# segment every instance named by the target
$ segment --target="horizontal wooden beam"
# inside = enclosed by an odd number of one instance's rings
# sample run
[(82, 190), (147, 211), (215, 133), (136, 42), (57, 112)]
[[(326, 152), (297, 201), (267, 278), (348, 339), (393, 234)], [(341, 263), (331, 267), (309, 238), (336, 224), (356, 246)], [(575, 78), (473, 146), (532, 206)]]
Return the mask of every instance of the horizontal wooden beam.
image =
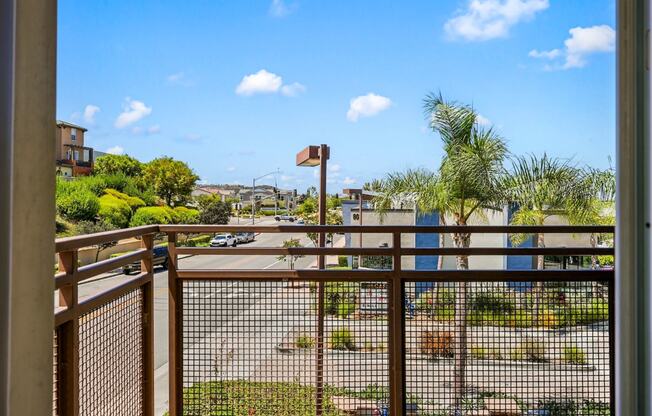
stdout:
[(159, 225), (149, 225), (147, 226), (143, 226), (117, 230), (108, 231), (99, 233), (61, 238), (55, 240), (55, 252), (70, 251), (103, 243), (141, 236), (145, 234), (150, 234), (159, 232)]
[(125, 265), (140, 261), (149, 255), (148, 250), (144, 249), (139, 249), (130, 253), (77, 268), (79, 269), (73, 274), (58, 274), (55, 278), (55, 289), (59, 289), (64, 286), (74, 283), (78, 283), (103, 273), (108, 272)]

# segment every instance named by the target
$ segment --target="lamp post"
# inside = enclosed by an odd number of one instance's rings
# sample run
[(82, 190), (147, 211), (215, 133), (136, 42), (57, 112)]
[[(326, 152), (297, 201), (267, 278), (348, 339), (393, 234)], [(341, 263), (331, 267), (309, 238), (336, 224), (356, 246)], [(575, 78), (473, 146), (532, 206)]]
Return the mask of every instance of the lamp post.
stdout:
[(256, 223), (255, 222), (255, 205), (256, 201), (255, 196), (256, 185), (256, 181), (271, 175), (275, 175), (280, 173), (279, 169), (275, 170), (277, 171), (273, 171), (258, 177), (253, 178), (252, 185), (252, 194), (251, 198), (252, 210), (251, 208), (252, 216), (252, 224)]
[[(320, 183), (318, 205), (319, 218), (318, 216), (319, 225), (326, 225), (326, 191), (327, 161), (330, 155), (330, 149), (325, 143), (318, 146), (308, 146), (296, 155), (296, 166), (320, 166)], [(316, 367), (317, 372), (316, 377), (316, 416), (323, 416), (324, 378), (324, 299), (325, 290), (323, 281), (318, 282), (318, 317)], [(318, 235), (318, 247), (325, 247), (325, 233), (321, 231)], [(325, 255), (318, 255), (318, 268), (321, 270), (325, 269)]]

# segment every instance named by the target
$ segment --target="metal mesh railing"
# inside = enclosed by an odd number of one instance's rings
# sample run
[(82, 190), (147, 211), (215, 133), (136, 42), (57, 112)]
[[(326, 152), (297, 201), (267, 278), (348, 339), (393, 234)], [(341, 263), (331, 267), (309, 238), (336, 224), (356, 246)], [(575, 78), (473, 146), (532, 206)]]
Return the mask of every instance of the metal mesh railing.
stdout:
[(58, 406), (58, 393), (59, 386), (58, 382), (59, 372), (59, 346), (58, 331), (56, 328), (53, 332), (53, 397), (52, 412), (53, 416), (57, 416), (59, 411)]
[(79, 414), (91, 416), (100, 415), (137, 415), (142, 413), (143, 358), (141, 353), (143, 346), (143, 296), (142, 289), (136, 289), (81, 316), (79, 326)]
[[(317, 315), (317, 284), (313, 282), (229, 281), (191, 280), (182, 283), (183, 314), (183, 415), (221, 414), (246, 415), (315, 415), (318, 328)], [(387, 350), (387, 307), (361, 317), (359, 307), (359, 283), (345, 282), (329, 282), (325, 284), (324, 349), (324, 382), (323, 407), (325, 415), (337, 415), (349, 408), (368, 407), (374, 410), (387, 400), (388, 373)]]
[(419, 415), (450, 414), (457, 410), (461, 414), (547, 415), (610, 415), (611, 396), (609, 286), (604, 282), (467, 282), (421, 282), (411, 293), (407, 292), (405, 334), (406, 354), (405, 373), (406, 407)]

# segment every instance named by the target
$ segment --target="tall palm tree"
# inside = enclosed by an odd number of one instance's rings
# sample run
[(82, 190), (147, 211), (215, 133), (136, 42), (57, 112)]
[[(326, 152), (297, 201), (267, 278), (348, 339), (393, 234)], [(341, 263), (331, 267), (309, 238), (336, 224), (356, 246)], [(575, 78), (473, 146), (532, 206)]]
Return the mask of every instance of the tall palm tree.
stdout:
[[(500, 209), (503, 196), (500, 187), (504, 173), (503, 162), (507, 153), (506, 143), (490, 129), (485, 130), (478, 125), (476, 112), (469, 106), (445, 101), (440, 94), (429, 94), (424, 100), (424, 109), (433, 131), (439, 134), (444, 146), (444, 155), (437, 173), (420, 170), (389, 174), (382, 182), (384, 187), (376, 200), (377, 209), (382, 212), (400, 200), (411, 199), (419, 210), (426, 212), (438, 211), (441, 219), (448, 218), (454, 225), (466, 226), (473, 213), (486, 209)], [(455, 321), (455, 364), (453, 386), (453, 398), (455, 410), (460, 411), (465, 391), (467, 351), (467, 283), (462, 281), (456, 284)], [(470, 233), (458, 230), (450, 235), (456, 248), (466, 248), (470, 247)], [(468, 255), (457, 255), (456, 260), (457, 270), (468, 270)]]
[[(574, 165), (570, 161), (550, 157), (544, 153), (541, 157), (533, 155), (525, 157), (516, 157), (513, 162), (512, 170), (506, 178), (504, 185), (510, 201), (516, 204), (516, 209), (511, 220), (511, 225), (543, 226), (548, 218), (555, 216), (565, 218), (570, 222), (588, 214), (591, 209), (592, 191), (586, 172)], [(534, 324), (538, 323), (541, 296), (543, 289), (543, 282), (536, 282), (534, 293)], [(537, 233), (536, 238), (536, 246), (540, 248), (545, 247), (545, 233)], [(516, 234), (511, 237), (513, 242), (519, 244), (531, 236), (523, 234)], [(537, 255), (537, 270), (544, 270), (544, 255)]]

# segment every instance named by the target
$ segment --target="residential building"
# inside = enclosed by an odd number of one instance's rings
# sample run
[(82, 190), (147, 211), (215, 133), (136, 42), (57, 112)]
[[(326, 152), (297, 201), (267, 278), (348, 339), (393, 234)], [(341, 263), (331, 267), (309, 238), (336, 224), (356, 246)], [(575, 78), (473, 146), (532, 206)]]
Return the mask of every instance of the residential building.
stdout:
[(70, 123), (63, 121), (56, 121), (56, 148), (55, 152), (56, 158), (56, 171), (57, 175), (67, 177), (85, 176), (92, 173), (94, 158), (93, 148), (85, 146), (85, 138), (86, 128)]

